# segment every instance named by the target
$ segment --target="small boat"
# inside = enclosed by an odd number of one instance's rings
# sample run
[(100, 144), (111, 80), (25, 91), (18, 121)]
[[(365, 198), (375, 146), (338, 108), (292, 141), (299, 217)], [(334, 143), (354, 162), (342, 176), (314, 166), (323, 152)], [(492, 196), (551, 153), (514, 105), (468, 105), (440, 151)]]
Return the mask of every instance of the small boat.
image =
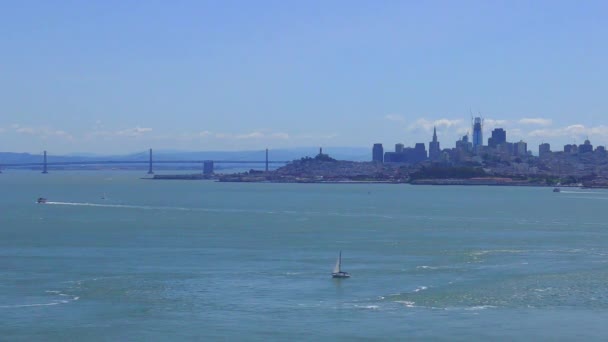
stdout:
[(42, 197), (41, 197), (37, 199), (37, 203), (39, 204), (43, 204), (47, 203), (47, 199)]
[(341, 270), (341, 250), (339, 256), (339, 257), (336, 262), (336, 264), (333, 270), (332, 275), (333, 278), (349, 278), (350, 276), (350, 274)]
[(559, 192), (562, 190), (558, 187), (555, 187), (553, 190), (553, 192)]

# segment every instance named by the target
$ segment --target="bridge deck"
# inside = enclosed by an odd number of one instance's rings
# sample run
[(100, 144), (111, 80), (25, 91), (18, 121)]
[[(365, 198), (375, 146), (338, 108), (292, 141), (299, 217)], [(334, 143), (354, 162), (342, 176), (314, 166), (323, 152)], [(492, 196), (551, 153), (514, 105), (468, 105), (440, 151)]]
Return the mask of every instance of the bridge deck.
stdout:
[[(43, 163), (45, 162), (23, 163), (7, 163), (5, 164), (0, 162), (0, 167), (32, 166), (43, 166), (46, 164), (47, 166), (60, 165), (102, 165), (125, 164), (150, 164), (149, 160), (136, 161), (120, 160), (110, 160), (106, 161), (77, 161), (55, 162), (51, 162)], [(153, 161), (152, 164), (202, 164), (206, 162), (212, 162), (215, 164), (265, 164), (267, 161), (249, 161), (227, 160), (161, 160), (159, 161)], [(268, 164), (285, 164), (290, 163), (287, 161), (270, 161), (269, 159)]]

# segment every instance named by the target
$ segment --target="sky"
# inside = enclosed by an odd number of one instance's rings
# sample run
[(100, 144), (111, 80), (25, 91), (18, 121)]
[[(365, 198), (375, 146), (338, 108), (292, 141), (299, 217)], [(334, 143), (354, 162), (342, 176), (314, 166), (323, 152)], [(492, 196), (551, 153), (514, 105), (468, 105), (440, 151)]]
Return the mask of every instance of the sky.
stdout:
[(568, 143), (581, 143), (588, 137), (594, 145), (608, 145), (608, 25), (605, 20), (607, 1), (397, 1), (385, 0), (229, 1), (127, 1), (36, 1), (1, 1), (0, 7), (0, 151), (29, 152), (122, 154), (148, 149), (194, 151), (272, 149), (308, 146), (341, 146), (366, 147), (378, 142), (390, 149), (396, 143), (429, 142), (435, 125), (443, 148), (454, 146), (454, 141), (471, 129), (471, 115), (485, 118), (484, 141), (495, 126), (507, 129), (507, 141), (525, 140), (533, 151), (540, 142), (551, 142), (553, 151)]

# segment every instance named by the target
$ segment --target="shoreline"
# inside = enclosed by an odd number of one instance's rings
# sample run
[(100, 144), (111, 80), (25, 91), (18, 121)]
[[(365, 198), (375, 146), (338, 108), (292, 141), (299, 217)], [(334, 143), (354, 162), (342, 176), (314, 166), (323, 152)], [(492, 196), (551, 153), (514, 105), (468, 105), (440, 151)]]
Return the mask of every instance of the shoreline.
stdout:
[(260, 177), (247, 177), (232, 179), (229, 177), (224, 178), (217, 175), (213, 176), (198, 174), (173, 174), (171, 175), (155, 175), (151, 177), (142, 177), (139, 179), (148, 180), (203, 180), (227, 183), (263, 183), (286, 184), (390, 184), (428, 185), (441, 186), (503, 186), (526, 187), (547, 187), (570, 188), (603, 189), (608, 189), (608, 186), (596, 185), (598, 186), (578, 184), (556, 185), (537, 183), (524, 180), (515, 180), (511, 178), (497, 177), (484, 177), (464, 179), (453, 178), (441, 179), (418, 179), (410, 181), (380, 180), (332, 180), (310, 179), (264, 179)]

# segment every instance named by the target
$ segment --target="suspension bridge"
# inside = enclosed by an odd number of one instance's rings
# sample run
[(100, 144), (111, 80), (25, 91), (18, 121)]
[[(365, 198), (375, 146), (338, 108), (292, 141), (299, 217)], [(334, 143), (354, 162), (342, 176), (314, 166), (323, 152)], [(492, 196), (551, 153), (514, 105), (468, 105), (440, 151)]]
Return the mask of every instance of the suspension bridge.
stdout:
[(148, 160), (93, 160), (71, 161), (49, 161), (47, 155), (47, 151), (44, 151), (40, 162), (14, 163), (0, 163), (0, 169), (15, 168), (31, 168), (40, 167), (40, 171), (45, 174), (49, 172), (53, 166), (76, 166), (97, 165), (101, 166), (116, 165), (125, 165), (148, 164), (148, 174), (154, 174), (154, 164), (197, 164), (202, 165), (202, 170), (204, 174), (213, 174), (215, 165), (222, 164), (251, 164), (264, 165), (265, 171), (269, 171), (269, 165), (274, 165), (278, 164), (283, 165), (288, 163), (288, 161), (283, 161), (269, 160), (269, 149), (265, 150), (265, 159), (261, 160), (170, 160), (153, 160), (153, 150), (149, 148), (149, 156)]

